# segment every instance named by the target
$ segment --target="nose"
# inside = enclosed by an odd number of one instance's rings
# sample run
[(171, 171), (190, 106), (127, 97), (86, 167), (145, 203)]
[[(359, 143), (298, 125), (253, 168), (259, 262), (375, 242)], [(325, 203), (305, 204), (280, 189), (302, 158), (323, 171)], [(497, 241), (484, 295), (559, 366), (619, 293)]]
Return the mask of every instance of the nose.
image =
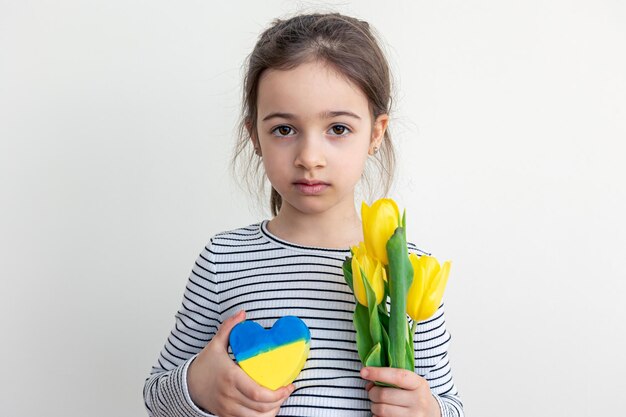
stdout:
[(325, 158), (323, 138), (316, 137), (315, 135), (307, 135), (301, 137), (298, 146), (296, 157), (294, 161), (295, 166), (309, 170), (326, 166), (326, 158)]

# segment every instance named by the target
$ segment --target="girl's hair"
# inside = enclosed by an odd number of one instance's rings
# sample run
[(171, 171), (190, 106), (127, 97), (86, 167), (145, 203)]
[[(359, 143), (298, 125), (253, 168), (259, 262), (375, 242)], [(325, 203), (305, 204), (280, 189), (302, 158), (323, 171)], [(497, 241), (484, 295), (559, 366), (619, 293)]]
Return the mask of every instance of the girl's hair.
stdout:
[[(387, 61), (368, 22), (337, 13), (299, 15), (286, 20), (275, 19), (270, 27), (261, 34), (254, 48), (244, 64), (246, 71), (244, 79), (242, 113), (238, 128), (238, 139), (232, 159), (232, 166), (237, 177), (244, 178), (249, 190), (260, 189), (262, 195), (264, 190), (264, 175), (258, 175), (261, 169), (261, 159), (256, 157), (248, 129), (257, 133), (257, 98), (259, 81), (262, 74), (266, 69), (289, 70), (303, 63), (320, 60), (358, 86), (368, 98), (373, 122), (378, 115), (391, 112), (391, 75)], [(381, 183), (384, 195), (389, 192), (395, 168), (395, 156), (390, 134), (387, 128), (380, 150), (373, 159), (380, 175), (375, 176)], [(270, 200), (271, 215), (277, 215), (282, 203), (282, 198), (272, 186)], [(362, 178), (367, 185), (369, 197), (374, 189), (367, 165)], [(241, 156), (245, 156), (245, 161), (238, 161)]]

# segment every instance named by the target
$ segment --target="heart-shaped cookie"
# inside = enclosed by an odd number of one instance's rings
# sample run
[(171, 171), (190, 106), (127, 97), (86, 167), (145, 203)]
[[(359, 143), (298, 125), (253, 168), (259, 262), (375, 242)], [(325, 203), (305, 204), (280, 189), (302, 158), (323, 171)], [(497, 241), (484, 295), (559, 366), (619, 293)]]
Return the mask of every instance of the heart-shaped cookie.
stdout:
[(302, 369), (308, 356), (310, 341), (310, 331), (302, 320), (294, 316), (285, 316), (276, 321), (271, 329), (265, 329), (257, 323), (252, 321), (245, 321), (237, 324), (230, 333), (229, 342), (236, 360), (241, 368), (253, 379), (259, 384), (273, 390), (289, 384), (295, 379)]

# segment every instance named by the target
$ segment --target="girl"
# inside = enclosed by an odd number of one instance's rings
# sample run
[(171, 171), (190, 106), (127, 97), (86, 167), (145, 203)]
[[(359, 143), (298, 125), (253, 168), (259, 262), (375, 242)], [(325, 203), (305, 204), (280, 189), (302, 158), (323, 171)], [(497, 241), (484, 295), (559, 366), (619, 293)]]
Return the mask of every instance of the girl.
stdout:
[[(287, 20), (277, 20), (261, 35), (249, 58), (244, 85), (244, 105), (236, 160), (248, 152), (250, 158), (244, 166), (262, 166), (271, 186), (271, 208), (274, 218), (213, 236), (198, 258), (191, 272), (174, 326), (144, 386), (144, 400), (150, 416), (370, 416), (463, 416), (463, 408), (453, 381), (447, 353), (450, 337), (445, 327), (443, 304), (432, 318), (418, 324), (415, 341), (415, 372), (389, 368), (362, 368), (357, 354), (352, 316), (355, 300), (342, 275), (342, 263), (352, 247), (364, 239), (355, 204), (355, 189), (370, 159), (379, 165), (386, 193), (390, 184), (394, 158), (389, 132), (390, 76), (386, 60), (367, 23), (337, 13), (300, 15)], [(228, 354), (228, 337), (233, 326), (247, 318), (269, 328), (277, 318), (290, 314), (302, 318), (311, 330), (311, 351), (304, 368), (294, 383), (274, 391), (259, 386), (243, 372)], [(384, 381), (400, 388), (375, 387), (371, 381)], [(424, 253), (409, 243), (409, 252)]]

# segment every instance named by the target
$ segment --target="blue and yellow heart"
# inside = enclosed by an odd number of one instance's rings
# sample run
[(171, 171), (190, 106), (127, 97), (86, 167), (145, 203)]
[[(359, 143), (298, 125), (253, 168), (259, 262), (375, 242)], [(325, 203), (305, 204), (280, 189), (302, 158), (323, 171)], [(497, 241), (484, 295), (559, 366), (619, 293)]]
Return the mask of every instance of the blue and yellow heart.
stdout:
[(298, 375), (302, 369), (308, 356), (310, 343), (310, 331), (302, 320), (294, 316), (284, 316), (275, 322), (272, 328), (266, 330), (256, 322), (246, 321), (237, 324), (231, 331), (229, 338), (231, 349), (239, 366), (253, 379), (260, 385), (274, 390), (291, 383)]

